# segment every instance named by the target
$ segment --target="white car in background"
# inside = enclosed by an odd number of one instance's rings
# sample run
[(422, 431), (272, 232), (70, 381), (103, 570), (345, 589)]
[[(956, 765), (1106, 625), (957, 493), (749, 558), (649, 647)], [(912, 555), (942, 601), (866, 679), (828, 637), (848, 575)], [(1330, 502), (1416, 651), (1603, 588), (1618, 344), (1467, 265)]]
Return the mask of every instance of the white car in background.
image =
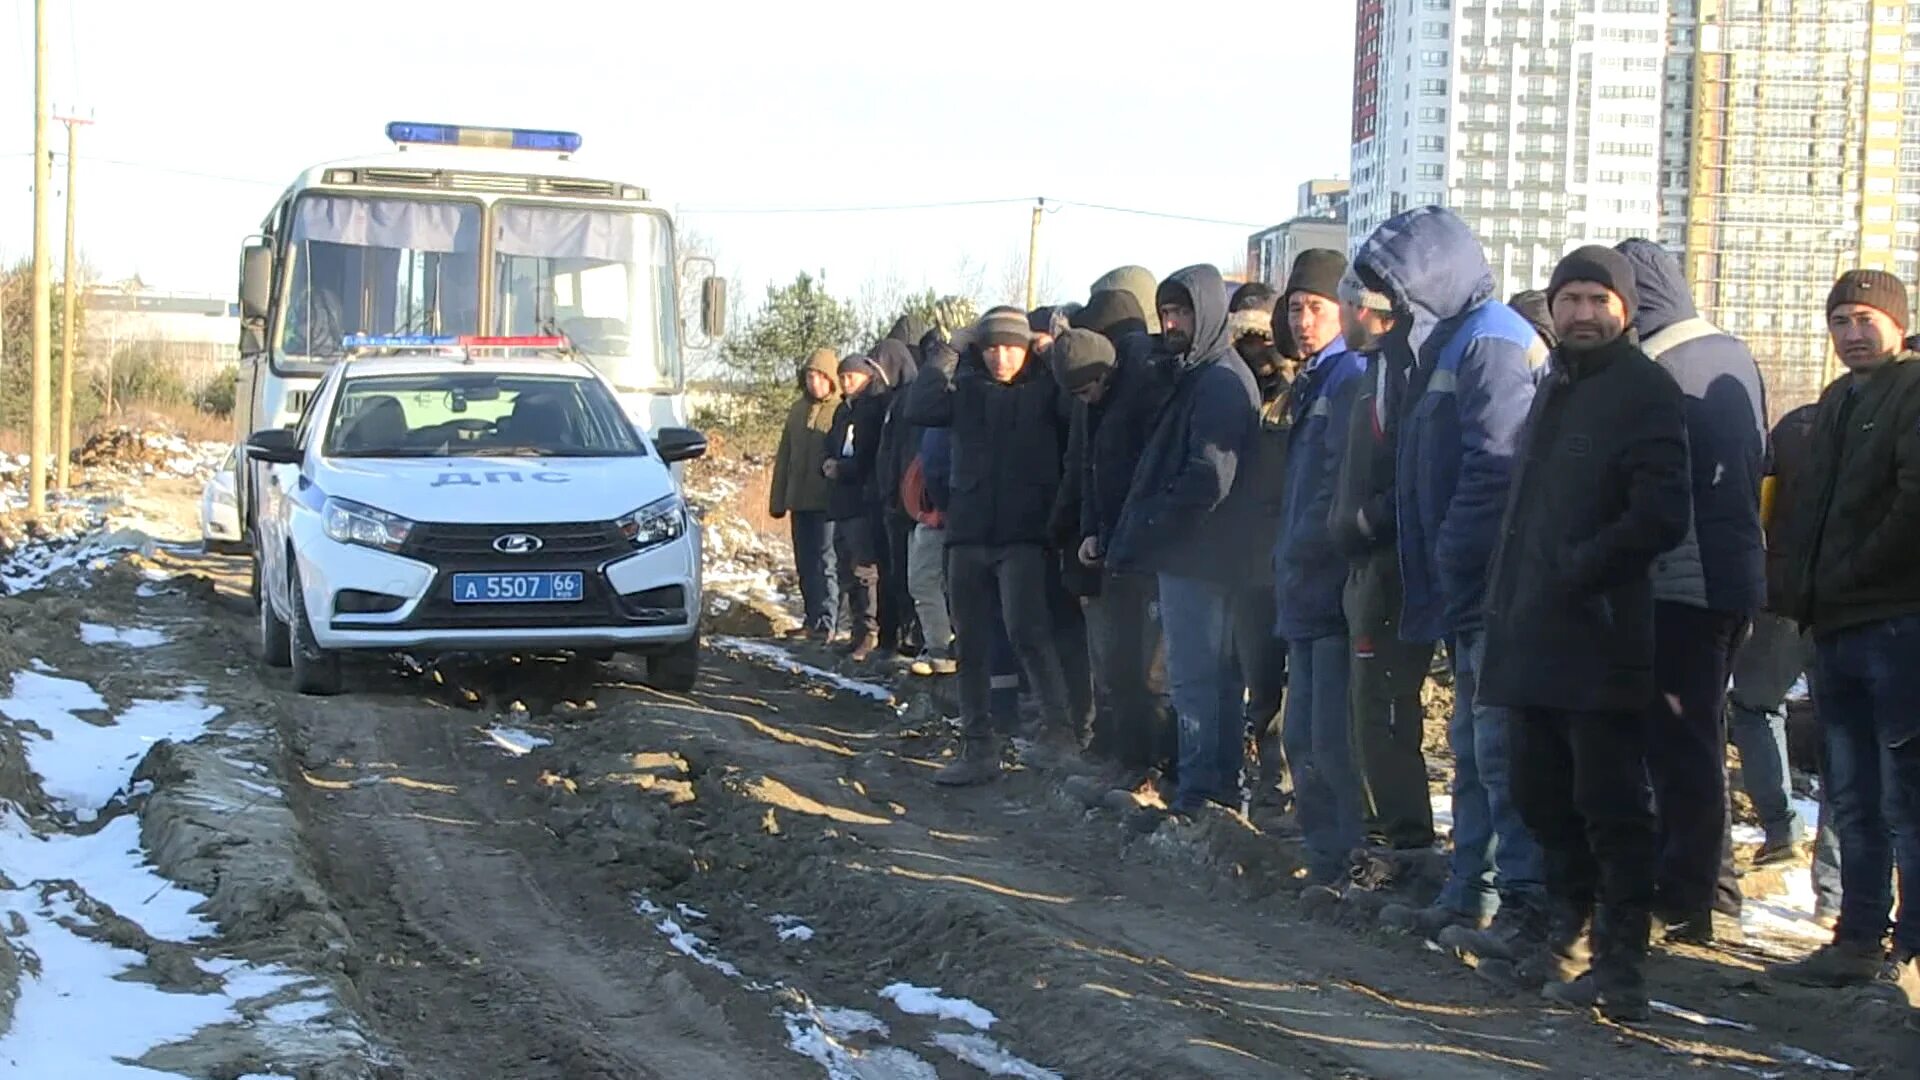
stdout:
[(204, 550), (211, 552), (225, 552), (235, 550), (242, 546), (242, 537), (233, 485), (239, 449), (235, 448), (228, 453), (206, 486), (201, 500), (200, 521)]
[(587, 363), (561, 351), (558, 340), (531, 355), (480, 355), (493, 339), (460, 339), (454, 348), (402, 348), (348, 357), (323, 378), (296, 428), (256, 432), (245, 451), (262, 469), (255, 564), (260, 644), (266, 664), (292, 667), (294, 685), (305, 694), (339, 692), (342, 654), (355, 651), (433, 653), (568, 650), (589, 654), (636, 653), (647, 657), (649, 681), (660, 688), (689, 689), (698, 673), (701, 599), (700, 536), (668, 466), (705, 453), (705, 437), (686, 428), (663, 428), (649, 438), (627, 417), (612, 386)]

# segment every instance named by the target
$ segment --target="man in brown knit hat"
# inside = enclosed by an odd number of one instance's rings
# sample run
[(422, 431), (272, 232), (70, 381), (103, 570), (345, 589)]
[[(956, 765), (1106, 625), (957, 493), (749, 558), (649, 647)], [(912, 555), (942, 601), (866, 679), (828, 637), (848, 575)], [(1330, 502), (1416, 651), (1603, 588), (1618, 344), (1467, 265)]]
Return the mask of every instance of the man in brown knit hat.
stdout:
[[(1834, 986), (1878, 981), (1894, 985), (1920, 1009), (1920, 909), (1912, 876), (1920, 873), (1920, 627), (1920, 450), (1920, 357), (1902, 343), (1910, 323), (1908, 291), (1902, 281), (1881, 270), (1854, 270), (1840, 277), (1827, 300), (1827, 324), (1836, 351), (1848, 371), (1823, 392), (1814, 424), (1812, 459), (1798, 498), (1797, 536), (1789, 538), (1784, 590), (1787, 614), (1811, 630), (1817, 652), (1811, 681), (1825, 739), (1825, 785), (1840, 843), (1842, 894), (1834, 941), (1803, 961), (1774, 969), (1777, 976), (1803, 983)], [(1897, 865), (1905, 901), (1899, 905), (1891, 955), (1883, 942), (1893, 901), (1890, 879)]]

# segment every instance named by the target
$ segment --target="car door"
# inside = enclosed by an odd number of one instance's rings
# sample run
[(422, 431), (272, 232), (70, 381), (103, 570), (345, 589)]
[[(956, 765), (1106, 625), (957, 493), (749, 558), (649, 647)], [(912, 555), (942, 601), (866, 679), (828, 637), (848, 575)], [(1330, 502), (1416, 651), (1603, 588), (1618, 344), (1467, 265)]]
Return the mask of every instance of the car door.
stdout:
[(286, 564), (288, 528), (288, 516), (293, 509), (291, 501), (305, 467), (304, 457), (313, 454), (313, 446), (320, 436), (326, 409), (336, 380), (331, 372), (309, 399), (295, 428), (296, 444), (303, 450), (303, 461), (298, 464), (269, 464), (264, 466), (259, 516), (261, 536), (261, 561), (264, 569), (262, 588), (282, 600), (276, 607), (291, 614), (290, 598), (286, 590), (290, 569)]

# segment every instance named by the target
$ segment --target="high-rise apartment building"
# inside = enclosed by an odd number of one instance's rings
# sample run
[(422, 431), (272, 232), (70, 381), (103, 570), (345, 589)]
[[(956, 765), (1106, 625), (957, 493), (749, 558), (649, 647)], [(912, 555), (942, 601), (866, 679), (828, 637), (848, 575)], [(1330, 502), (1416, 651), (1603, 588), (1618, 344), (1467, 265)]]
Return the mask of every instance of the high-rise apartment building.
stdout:
[(1888, 0), (1670, 0), (1673, 10), (1663, 130), (1662, 240), (1683, 254), (1703, 316), (1747, 341), (1765, 371), (1774, 416), (1812, 399), (1837, 372), (1824, 323), (1824, 298), (1836, 275), (1857, 265), (1890, 270), (1912, 285), (1920, 268), (1920, 5)]
[(1349, 241), (1355, 243), (1392, 214), (1417, 205), (1445, 204), (1463, 216), (1485, 245), (1501, 295), (1542, 286), (1564, 250), (1587, 240), (1610, 243), (1632, 236), (1653, 236), (1659, 225), (1660, 105), (1663, 61), (1667, 48), (1667, 0), (1360, 0), (1357, 30)]
[(1543, 284), (1561, 253), (1581, 243), (1654, 236), (1682, 255), (1703, 315), (1750, 343), (1767, 376), (1774, 415), (1812, 398), (1837, 370), (1824, 327), (1823, 297), (1838, 273), (1858, 265), (1888, 269), (1912, 284), (1920, 277), (1920, 0), (1358, 0), (1348, 240), (1355, 244), (1389, 215), (1413, 206), (1441, 202), (1462, 214), (1486, 247), (1502, 294)]

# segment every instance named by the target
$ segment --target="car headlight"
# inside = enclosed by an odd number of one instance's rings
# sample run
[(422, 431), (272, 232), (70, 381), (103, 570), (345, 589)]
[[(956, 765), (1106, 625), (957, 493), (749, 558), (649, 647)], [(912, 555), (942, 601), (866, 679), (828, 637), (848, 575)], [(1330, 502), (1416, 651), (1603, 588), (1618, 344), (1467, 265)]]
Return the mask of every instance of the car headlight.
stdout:
[(402, 548), (413, 526), (412, 521), (379, 509), (345, 499), (327, 498), (322, 510), (324, 531), (329, 538), (337, 542), (362, 545), (396, 552)]
[(683, 501), (677, 493), (655, 501), (618, 519), (616, 523), (625, 537), (634, 547), (644, 549), (674, 540), (685, 534), (687, 527), (687, 517)]

